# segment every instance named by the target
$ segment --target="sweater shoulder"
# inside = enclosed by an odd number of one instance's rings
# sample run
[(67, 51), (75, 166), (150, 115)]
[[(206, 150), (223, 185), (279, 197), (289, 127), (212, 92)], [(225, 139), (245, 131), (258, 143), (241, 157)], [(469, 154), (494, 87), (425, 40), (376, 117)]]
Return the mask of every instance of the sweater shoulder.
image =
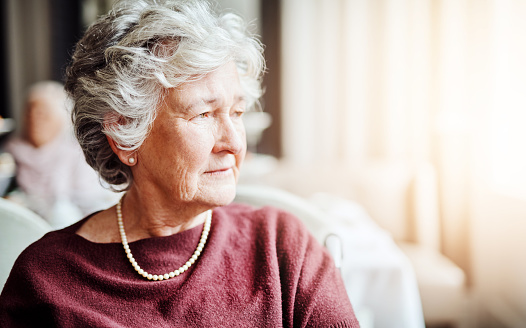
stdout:
[(271, 231), (276, 232), (281, 235), (284, 234), (303, 234), (308, 235), (309, 233), (304, 223), (296, 216), (282, 209), (271, 206), (267, 206), (257, 207), (242, 203), (233, 203), (215, 210), (218, 211), (221, 218), (232, 222), (232, 224), (243, 226), (244, 225), (249, 224), (261, 231)]
[(61, 231), (52, 231), (47, 233), (41, 238), (28, 246), (18, 257), (13, 267), (13, 272), (20, 271), (24, 271), (26, 267), (32, 270), (37, 268), (49, 265), (53, 265), (55, 260), (59, 260), (62, 256), (68, 250), (72, 240), (71, 236)]
[(220, 213), (233, 219), (238, 218), (241, 220), (250, 219), (256, 221), (282, 222), (289, 225), (303, 225), (301, 221), (294, 215), (282, 209), (271, 206), (264, 206), (258, 207), (243, 203), (234, 202), (226, 206), (218, 208), (214, 211), (219, 211)]
[(54, 230), (47, 233), (42, 237), (28, 246), (18, 257), (14, 265), (13, 270), (22, 269), (29, 266), (31, 269), (44, 267), (48, 265), (52, 266), (56, 264), (56, 261), (64, 260), (68, 253), (73, 254), (81, 247), (82, 239), (76, 235), (76, 231), (92, 216), (98, 212), (96, 212), (67, 227), (58, 230)]
[(256, 207), (245, 204), (233, 203), (218, 210), (218, 224), (225, 235), (229, 236), (230, 239), (238, 239), (247, 240), (248, 243), (254, 243), (258, 248), (270, 250), (277, 253), (280, 262), (286, 262), (290, 258), (294, 257), (301, 260), (312, 245), (316, 248), (320, 248), (311, 233), (306, 227), (301, 220), (294, 215), (282, 209), (270, 206)]

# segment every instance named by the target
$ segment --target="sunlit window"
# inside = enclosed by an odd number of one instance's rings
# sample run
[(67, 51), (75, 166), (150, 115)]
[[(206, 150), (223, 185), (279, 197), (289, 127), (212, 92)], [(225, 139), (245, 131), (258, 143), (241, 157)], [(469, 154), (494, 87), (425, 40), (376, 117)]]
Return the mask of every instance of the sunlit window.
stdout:
[(524, 20), (511, 10), (508, 1), (495, 1), (494, 22), (495, 26), (493, 38), (493, 59), (495, 64), (494, 79), (493, 78), (495, 92), (489, 119), (490, 152), (491, 156), (492, 181), (500, 191), (526, 197), (526, 59), (526, 42), (523, 34)]

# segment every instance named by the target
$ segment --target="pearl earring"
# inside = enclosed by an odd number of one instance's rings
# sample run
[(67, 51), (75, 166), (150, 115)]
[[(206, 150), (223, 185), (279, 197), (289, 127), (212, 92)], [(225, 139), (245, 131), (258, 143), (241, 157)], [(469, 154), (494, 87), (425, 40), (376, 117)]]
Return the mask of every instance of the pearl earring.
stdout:
[(129, 164), (134, 164), (135, 163), (135, 159), (132, 157), (131, 156), (128, 160)]

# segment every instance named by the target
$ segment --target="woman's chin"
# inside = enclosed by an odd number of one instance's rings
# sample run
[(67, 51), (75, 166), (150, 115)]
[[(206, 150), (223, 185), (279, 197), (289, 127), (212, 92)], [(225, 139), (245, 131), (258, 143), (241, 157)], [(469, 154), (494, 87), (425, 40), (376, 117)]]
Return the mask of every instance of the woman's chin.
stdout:
[(207, 190), (201, 190), (200, 201), (214, 207), (221, 206), (225, 206), (231, 203), (235, 199), (236, 193), (236, 184), (234, 183), (232, 184), (228, 184), (217, 187), (211, 188), (207, 188)]

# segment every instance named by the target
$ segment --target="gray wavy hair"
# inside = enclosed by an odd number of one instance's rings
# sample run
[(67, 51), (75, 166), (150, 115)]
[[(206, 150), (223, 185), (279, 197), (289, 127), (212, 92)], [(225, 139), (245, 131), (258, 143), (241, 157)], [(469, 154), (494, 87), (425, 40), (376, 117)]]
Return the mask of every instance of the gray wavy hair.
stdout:
[(237, 15), (229, 13), (219, 15), (214, 12), (209, 4), (203, 1), (141, 0), (119, 1), (111, 11), (91, 25), (77, 44), (71, 63), (66, 72), (66, 90), (74, 102), (72, 118), (76, 135), (87, 161), (114, 190), (127, 190), (134, 179), (130, 168), (121, 162), (109, 145), (106, 135), (112, 137), (122, 150), (137, 150), (146, 138), (156, 117), (156, 112), (168, 89), (198, 79), (231, 61), (235, 61), (249, 109), (256, 107), (262, 94), (261, 77), (265, 68), (262, 45), (255, 36), (248, 32), (243, 20)]

